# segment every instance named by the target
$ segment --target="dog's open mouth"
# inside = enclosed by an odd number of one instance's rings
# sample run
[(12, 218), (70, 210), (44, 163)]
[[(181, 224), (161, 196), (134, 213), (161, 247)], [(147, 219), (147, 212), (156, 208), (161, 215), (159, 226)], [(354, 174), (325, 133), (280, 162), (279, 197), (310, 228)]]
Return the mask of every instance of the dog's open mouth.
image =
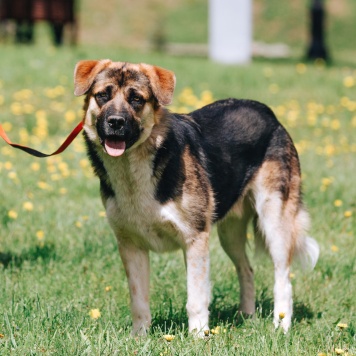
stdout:
[(112, 138), (106, 138), (104, 142), (104, 146), (106, 151), (110, 156), (115, 157), (121, 156), (125, 151), (126, 146), (125, 141)]

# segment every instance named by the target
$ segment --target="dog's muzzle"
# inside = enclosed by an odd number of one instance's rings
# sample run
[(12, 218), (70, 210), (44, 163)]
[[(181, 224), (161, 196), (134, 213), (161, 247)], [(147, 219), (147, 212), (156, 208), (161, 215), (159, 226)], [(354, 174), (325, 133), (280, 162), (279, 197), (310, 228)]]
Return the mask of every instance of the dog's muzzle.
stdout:
[(103, 142), (105, 150), (110, 156), (116, 157), (120, 156), (124, 153), (126, 148), (125, 137), (125, 129), (126, 121), (124, 117), (115, 115), (110, 115), (107, 119), (106, 137)]
[(108, 125), (118, 136), (122, 136), (124, 135), (125, 127), (125, 118), (121, 116), (113, 115), (112, 115), (107, 118)]

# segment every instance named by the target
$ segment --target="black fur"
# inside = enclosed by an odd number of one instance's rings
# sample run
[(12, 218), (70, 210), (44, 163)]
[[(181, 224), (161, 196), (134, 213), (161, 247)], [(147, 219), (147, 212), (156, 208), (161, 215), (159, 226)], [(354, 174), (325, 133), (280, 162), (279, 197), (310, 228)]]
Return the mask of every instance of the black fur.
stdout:
[(83, 134), (87, 149), (87, 153), (93, 167), (95, 175), (97, 175), (100, 181), (100, 189), (102, 196), (106, 199), (110, 197), (114, 197), (115, 195), (114, 191), (110, 183), (106, 170), (102, 161), (98, 154), (93, 144), (89, 139), (85, 131), (84, 130)]
[(282, 139), (292, 142), (288, 135), (269, 108), (263, 104), (254, 101), (246, 100), (229, 99), (219, 101), (195, 111), (189, 115), (190, 119), (182, 115), (170, 115), (170, 129), (163, 146), (158, 150), (155, 160), (154, 169), (155, 175), (161, 166), (165, 166), (161, 173), (156, 192), (157, 199), (163, 203), (179, 195), (181, 187), (185, 179), (182, 167), (182, 154), (187, 145), (199, 164), (206, 169), (215, 195), (215, 220), (221, 219), (229, 210), (241, 195), (244, 189), (266, 157), (267, 149), (270, 159), (283, 160), (286, 155), (278, 150), (286, 147), (286, 142), (278, 142)]
[(164, 119), (170, 121), (170, 129), (163, 143), (156, 153), (154, 161), (153, 170), (155, 176), (159, 178), (156, 193), (156, 198), (160, 203), (164, 203), (182, 194), (182, 188), (186, 178), (184, 166), (183, 155), (185, 148), (188, 147), (190, 152), (196, 159), (199, 164), (205, 166), (205, 158), (200, 144), (201, 136), (199, 128), (195, 122), (185, 115), (171, 114)]

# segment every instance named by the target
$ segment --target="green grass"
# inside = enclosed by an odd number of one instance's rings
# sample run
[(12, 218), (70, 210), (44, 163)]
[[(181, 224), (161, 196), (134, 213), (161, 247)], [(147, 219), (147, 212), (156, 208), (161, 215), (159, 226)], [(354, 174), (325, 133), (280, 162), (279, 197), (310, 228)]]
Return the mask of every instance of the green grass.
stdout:
[[(9, 135), (13, 141), (24, 140), (24, 127), (29, 135), (28, 144), (48, 152), (53, 151), (80, 119), (81, 100), (73, 96), (72, 74), (76, 61), (86, 58), (105, 58), (157, 64), (174, 70), (177, 76), (177, 89), (172, 109), (190, 109), (188, 102), (198, 102), (203, 91), (210, 90), (215, 99), (227, 97), (251, 98), (262, 101), (273, 107), (279, 118), (289, 131), (299, 149), (304, 181), (304, 195), (312, 220), (311, 234), (320, 243), (321, 255), (314, 272), (304, 272), (297, 268), (292, 269), (295, 307), (292, 330), (286, 335), (273, 329), (271, 313), (273, 309), (273, 267), (268, 259), (253, 258), (253, 240), (250, 252), (256, 277), (256, 318), (236, 322), (239, 294), (237, 279), (232, 265), (220, 247), (214, 231), (211, 246), (211, 277), (213, 284), (213, 300), (211, 306), (211, 327), (221, 326), (220, 333), (206, 340), (197, 340), (187, 333), (185, 273), (182, 253), (151, 255), (151, 304), (154, 325), (148, 338), (130, 338), (129, 298), (124, 271), (120, 261), (115, 239), (102, 213), (97, 179), (92, 175), (80, 137), (59, 158), (36, 159), (0, 143), (0, 355), (287, 355), (317, 355), (320, 351), (333, 356), (338, 348), (356, 356), (356, 320), (355, 316), (356, 274), (355, 258), (356, 254), (356, 188), (355, 184), (356, 74), (354, 67), (355, 53), (329, 67), (311, 64), (300, 64), (296, 58), (284, 61), (257, 60), (249, 67), (220, 66), (205, 59), (171, 57), (160, 54), (97, 46), (55, 49), (45, 43), (34, 47), (2, 45), (0, 60), (0, 122), (10, 128)], [(98, 308), (102, 315), (97, 321), (90, 318), (89, 311)], [(165, 334), (173, 334), (176, 338), (170, 343), (161, 338)], [(337, 327), (338, 322), (348, 323), (344, 331)], [(36, 140), (34, 132), (42, 136)], [(340, 199), (342, 206), (334, 206)]]

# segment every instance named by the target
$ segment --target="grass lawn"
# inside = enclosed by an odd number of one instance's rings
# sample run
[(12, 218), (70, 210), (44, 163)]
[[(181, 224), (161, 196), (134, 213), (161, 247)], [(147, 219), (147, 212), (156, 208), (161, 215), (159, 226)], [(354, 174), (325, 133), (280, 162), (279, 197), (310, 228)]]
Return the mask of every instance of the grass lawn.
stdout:
[[(0, 355), (317, 355), (356, 354), (356, 265), (356, 187), (355, 183), (356, 161), (356, 83), (355, 54), (332, 66), (299, 63), (297, 59), (282, 61), (255, 60), (249, 67), (221, 66), (200, 58), (180, 58), (108, 47), (89, 46), (74, 48), (53, 48), (46, 44), (20, 48), (9, 44), (0, 46), (0, 120), (13, 141), (23, 143), (47, 152), (54, 151), (81, 118), (82, 98), (74, 98), (72, 74), (76, 61), (86, 58), (104, 58), (156, 64), (174, 70), (177, 76), (177, 87), (172, 110), (187, 111), (212, 100), (228, 97), (249, 98), (265, 102), (270, 105), (291, 134), (300, 155), (304, 182), (304, 197), (312, 219), (312, 236), (319, 242), (321, 249), (320, 260), (313, 272), (305, 272), (297, 267), (292, 272), (295, 305), (292, 329), (286, 336), (272, 327), (273, 293), (273, 268), (268, 258), (253, 258), (253, 236), (250, 251), (256, 279), (256, 317), (237, 323), (236, 318), (239, 296), (237, 278), (232, 265), (221, 249), (214, 231), (211, 241), (211, 277), (213, 284), (210, 325), (216, 333), (206, 340), (195, 339), (187, 333), (185, 271), (182, 253), (151, 255), (151, 307), (154, 325), (148, 338), (130, 338), (129, 298), (125, 275), (117, 250), (115, 239), (106, 221), (100, 200), (98, 181), (92, 174), (80, 136), (62, 155), (46, 159), (34, 158), (0, 143)], [(162, 338), (166, 333), (176, 337), (170, 342)]]

